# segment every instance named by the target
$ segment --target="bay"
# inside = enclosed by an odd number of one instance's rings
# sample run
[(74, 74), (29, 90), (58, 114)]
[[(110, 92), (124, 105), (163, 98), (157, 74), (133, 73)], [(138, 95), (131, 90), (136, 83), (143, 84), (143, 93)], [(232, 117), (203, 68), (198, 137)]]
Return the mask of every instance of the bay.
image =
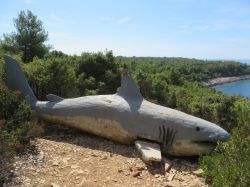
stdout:
[(250, 80), (241, 80), (239, 81), (230, 83), (226, 83), (221, 85), (214, 86), (214, 87), (216, 90), (217, 91), (223, 92), (223, 93), (231, 95), (240, 95), (249, 99), (250, 99)]

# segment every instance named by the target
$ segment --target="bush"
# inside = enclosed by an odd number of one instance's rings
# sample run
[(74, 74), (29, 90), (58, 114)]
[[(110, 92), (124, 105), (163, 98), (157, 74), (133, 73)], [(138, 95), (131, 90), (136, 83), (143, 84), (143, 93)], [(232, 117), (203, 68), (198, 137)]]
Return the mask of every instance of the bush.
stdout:
[(39, 127), (35, 124), (30, 122), (31, 111), (26, 101), (20, 101), (18, 98), (18, 94), (11, 91), (7, 89), (4, 85), (0, 84), (0, 186), (5, 179), (8, 174), (9, 170), (11, 166), (10, 164), (11, 160), (17, 151), (21, 151), (26, 143), (39, 132)]
[(30, 137), (28, 137), (33, 126), (29, 121), (31, 115), (31, 111), (26, 101), (20, 101), (18, 98), (17, 94), (12, 92), (2, 85), (0, 85), (0, 118), (1, 122), (0, 127), (0, 156), (4, 154), (9, 151), (15, 151), (20, 145), (28, 142), (29, 138)]
[(245, 111), (241, 108), (241, 112), (247, 114), (244, 118), (243, 122), (239, 117), (240, 122), (242, 126), (236, 128), (232, 130), (231, 138), (229, 142), (224, 143), (220, 142), (217, 147), (215, 151), (209, 155), (201, 157), (200, 162), (206, 178), (209, 181), (215, 186), (221, 187), (222, 186), (233, 186), (246, 187), (250, 186), (250, 136), (250, 113)]

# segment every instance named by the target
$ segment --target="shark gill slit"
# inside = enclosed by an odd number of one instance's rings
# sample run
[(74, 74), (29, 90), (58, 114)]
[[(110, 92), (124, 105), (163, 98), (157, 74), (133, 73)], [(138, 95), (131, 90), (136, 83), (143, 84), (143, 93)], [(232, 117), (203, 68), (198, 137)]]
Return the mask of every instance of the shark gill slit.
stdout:
[(173, 142), (177, 133), (177, 131), (170, 128), (165, 129), (167, 128), (163, 125), (159, 127), (159, 137), (162, 142), (162, 146), (164, 151), (170, 150), (172, 148), (173, 144)]

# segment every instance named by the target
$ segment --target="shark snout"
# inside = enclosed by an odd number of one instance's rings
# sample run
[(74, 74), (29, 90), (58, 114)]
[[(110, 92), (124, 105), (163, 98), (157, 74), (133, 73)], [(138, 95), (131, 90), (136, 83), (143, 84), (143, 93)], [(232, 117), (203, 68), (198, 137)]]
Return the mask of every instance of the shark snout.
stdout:
[(218, 128), (212, 129), (215, 131), (209, 135), (209, 139), (211, 139), (213, 141), (228, 141), (230, 136), (228, 132), (222, 128), (218, 126), (216, 127)]
[(229, 133), (223, 129), (221, 130), (223, 131), (219, 133), (219, 140), (222, 141), (228, 141), (230, 137)]

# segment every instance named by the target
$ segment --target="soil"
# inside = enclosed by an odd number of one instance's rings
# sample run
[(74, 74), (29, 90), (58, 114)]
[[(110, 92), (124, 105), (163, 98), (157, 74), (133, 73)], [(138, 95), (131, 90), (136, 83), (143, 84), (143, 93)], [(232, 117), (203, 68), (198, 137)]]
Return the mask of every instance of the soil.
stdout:
[(15, 157), (11, 178), (3, 186), (23, 186), (27, 187), (31, 186), (66, 187), (70, 186), (74, 187), (81, 186), (144, 186), (154, 186), (175, 187), (182, 186), (193, 187), (208, 186), (200, 175), (202, 172), (199, 167), (197, 158), (186, 158), (168, 157), (163, 163), (146, 163), (141, 160), (140, 154), (133, 145), (124, 145), (117, 143), (92, 135), (63, 127), (59, 126), (48, 126), (44, 133), (41, 137), (34, 139), (26, 150), (25, 153)]

